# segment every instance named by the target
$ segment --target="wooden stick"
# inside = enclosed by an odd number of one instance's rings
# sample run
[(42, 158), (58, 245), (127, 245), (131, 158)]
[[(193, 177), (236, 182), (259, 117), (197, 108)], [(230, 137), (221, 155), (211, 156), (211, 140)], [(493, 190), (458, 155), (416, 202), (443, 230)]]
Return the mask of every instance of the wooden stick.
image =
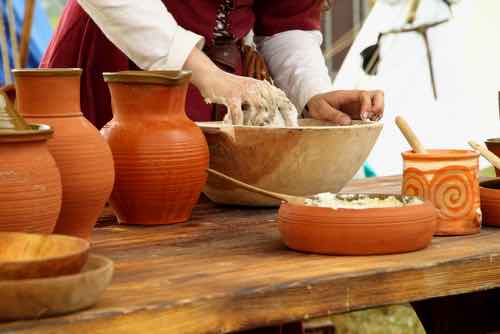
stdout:
[(17, 33), (15, 17), (14, 9), (13, 4), (13, 0), (7, 0), (8, 20), (9, 29), (10, 35), (11, 47), (13, 59), (14, 67), (16, 68), (20, 68), (19, 48), (18, 47)]
[(408, 123), (401, 117), (397, 116), (395, 120), (395, 122), (415, 153), (427, 153), (423, 146), (416, 135), (412, 130)]
[(253, 186), (230, 177), (222, 173), (209, 168), (207, 169), (208, 173), (216, 176), (245, 189), (252, 192), (283, 201), (294, 204), (299, 204), (303, 205), (305, 202), (305, 198), (301, 197), (277, 193), (269, 191)]
[(5, 23), (3, 15), (4, 10), (3, 9), (3, 5), (1, 0), (0, 3), (0, 50), (2, 58), (4, 77), (5, 84), (7, 85), (12, 83), (12, 79), (10, 70), (11, 70), (10, 66), (9, 53), (7, 42), (7, 33), (5, 29)]
[(31, 38), (31, 34), (32, 24), (35, 6), (35, 0), (25, 0), (24, 16), (21, 36), (20, 51), (20, 66), (25, 68), (27, 63), (29, 54), (29, 43)]
[(477, 151), (495, 167), (500, 170), (500, 158), (497, 156), (492, 152), (485, 147), (472, 140), (471, 139), (468, 143), (473, 149)]

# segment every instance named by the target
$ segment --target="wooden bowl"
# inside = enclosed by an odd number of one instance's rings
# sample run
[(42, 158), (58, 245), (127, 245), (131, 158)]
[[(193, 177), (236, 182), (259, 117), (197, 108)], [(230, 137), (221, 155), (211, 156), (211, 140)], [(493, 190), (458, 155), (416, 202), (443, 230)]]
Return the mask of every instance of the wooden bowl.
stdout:
[[(246, 126), (225, 127), (219, 122), (198, 123), (206, 136), (210, 152), (210, 167), (229, 176), (249, 184), (271, 191), (298, 196), (305, 196), (323, 192), (339, 192), (360, 168), (368, 156), (382, 129), (382, 123), (360, 123), (350, 126), (333, 126), (329, 123), (310, 119), (302, 119), (299, 128), (269, 128)], [(258, 206), (279, 206), (280, 202), (242, 189), (216, 177), (209, 176), (204, 192), (214, 202), (224, 204)]]
[(107, 258), (100, 256), (90, 255), (86, 264), (80, 273), (72, 275), (38, 279), (20, 280), (0, 281), (0, 321), (24, 320), (64, 314), (88, 308), (95, 304), (106, 288), (110, 284), (113, 273), (113, 262)]
[(0, 233), (0, 280), (8, 280), (51, 277), (72, 274), (79, 272), (86, 262), (89, 248), (89, 242), (79, 238), (61, 235), (49, 235), (6, 232)]
[(493, 179), (489, 180), (480, 182), (480, 196), (481, 208), (483, 220), (484, 225), (496, 226), (500, 226), (500, 179)]
[[(330, 208), (296, 205), (285, 203), (280, 207), (278, 222), (283, 241), (290, 248), (295, 250), (313, 253), (336, 255), (365, 255), (403, 253), (423, 249), (429, 245), (436, 228), (437, 213), (432, 203), (427, 201), (423, 203), (400, 207), (361, 209), (334, 209)], [(389, 195), (365, 195), (372, 197), (384, 198)], [(402, 197), (394, 195), (397, 199)]]

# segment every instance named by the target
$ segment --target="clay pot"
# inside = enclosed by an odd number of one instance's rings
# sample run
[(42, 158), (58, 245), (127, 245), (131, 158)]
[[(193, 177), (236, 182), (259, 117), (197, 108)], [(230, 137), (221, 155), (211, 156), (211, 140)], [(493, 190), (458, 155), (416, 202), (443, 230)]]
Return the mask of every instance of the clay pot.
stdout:
[(480, 187), (481, 209), (483, 216), (483, 224), (486, 225), (496, 226), (500, 226), (500, 179), (494, 179), (492, 180), (484, 181), (480, 183)]
[(105, 73), (104, 77), (108, 83), (111, 93), (114, 118), (101, 131), (107, 139), (115, 158), (116, 180), (110, 203), (117, 215), (119, 222), (123, 224), (156, 225), (183, 222), (188, 220), (206, 181), (206, 170), (208, 166), (208, 147), (202, 132), (185, 114), (185, 102), (188, 85), (191, 76), (190, 72), (156, 72), (129, 71), (117, 73)]
[[(487, 139), (485, 143), (488, 149), (494, 153), (495, 155), (500, 156), (500, 138), (494, 138), (490, 139)], [(500, 177), (500, 169), (499, 171), (496, 167), (495, 170), (495, 172), (497, 177)]]
[[(282, 239), (289, 248), (306, 252), (336, 255), (359, 255), (388, 254), (414, 251), (427, 247), (430, 243), (436, 227), (436, 210), (430, 202), (402, 207), (386, 208), (358, 209), (336, 209), (283, 203), (280, 208), (278, 221)], [(369, 195), (368, 196), (385, 197), (388, 195)]]
[(13, 106), (9, 103), (5, 93), (0, 92), (0, 231), (9, 232), (15, 232), (52, 233), (60, 211), (62, 192), (60, 174), (53, 157), (50, 153), (46, 142), (52, 136), (52, 129), (46, 125), (27, 125), (23, 119), (14, 113)]
[(409, 152), (403, 152), (404, 168), (402, 194), (410, 196), (418, 196), (430, 200), (439, 211), (436, 235), (462, 235), (479, 233), (482, 219), (480, 204), (478, 176), (479, 172), (479, 153), (467, 150), (428, 150), (427, 154), (420, 154)]
[(83, 116), (80, 110), (80, 83), (81, 69), (25, 69), (14, 71), (16, 82), (16, 103), (19, 111), (28, 121), (49, 124), (55, 131), (54, 137), (49, 143), (49, 148), (56, 161), (61, 173), (63, 188), (63, 197), (61, 211), (54, 232), (89, 239), (95, 224), (111, 192), (114, 180), (114, 173), (112, 156), (109, 148), (97, 129), (87, 120)]

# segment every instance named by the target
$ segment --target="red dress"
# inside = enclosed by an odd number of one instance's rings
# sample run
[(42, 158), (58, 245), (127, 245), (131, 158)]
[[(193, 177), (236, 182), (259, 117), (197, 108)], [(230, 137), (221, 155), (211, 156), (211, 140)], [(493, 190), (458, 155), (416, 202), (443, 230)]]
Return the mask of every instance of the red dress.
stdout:
[[(108, 40), (93, 21), (78, 4), (76, 0), (69, 0), (65, 8), (58, 27), (41, 63), (40, 67), (77, 67), (83, 69), (81, 94), (82, 113), (99, 129), (112, 118), (110, 98), (108, 89), (102, 77), (102, 72), (112, 72), (138, 68), (123, 53)], [(292, 29), (311, 30), (320, 28), (320, 18), (321, 6), (317, 0), (281, 0), (277, 1), (263, 0), (233, 0), (231, 9), (227, 17), (227, 26), (234, 40), (240, 40), (253, 28), (256, 35), (266, 36)], [(164, 4), (182, 27), (205, 37), (206, 47), (210, 48), (214, 43), (214, 28), (220, 4), (217, 0), (163, 0)], [(197, 89), (193, 85), (189, 88), (186, 112), (193, 121), (209, 121), (213, 119), (213, 107), (205, 104)], [(238, 74), (242, 74), (241, 55), (233, 68), (223, 68)]]

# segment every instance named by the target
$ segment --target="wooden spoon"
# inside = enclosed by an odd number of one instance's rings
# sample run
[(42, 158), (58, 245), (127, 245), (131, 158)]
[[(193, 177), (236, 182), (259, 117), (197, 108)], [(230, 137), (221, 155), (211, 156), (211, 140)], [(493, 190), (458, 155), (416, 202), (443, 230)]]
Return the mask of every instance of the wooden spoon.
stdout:
[(423, 154), (427, 153), (427, 152), (416, 135), (412, 130), (408, 123), (407, 123), (403, 117), (397, 116), (395, 120), (395, 122), (415, 153), (419, 153)]
[(304, 205), (306, 198), (302, 197), (289, 195), (268, 191), (245, 183), (237, 180), (228, 176), (224, 174), (209, 168), (207, 171), (211, 174), (221, 178), (236, 185), (252, 192), (260, 194), (266, 196), (293, 204), (300, 205)]
[(485, 147), (472, 140), (471, 139), (468, 143), (473, 149), (477, 151), (495, 167), (500, 170), (500, 158), (497, 156), (492, 152)]

